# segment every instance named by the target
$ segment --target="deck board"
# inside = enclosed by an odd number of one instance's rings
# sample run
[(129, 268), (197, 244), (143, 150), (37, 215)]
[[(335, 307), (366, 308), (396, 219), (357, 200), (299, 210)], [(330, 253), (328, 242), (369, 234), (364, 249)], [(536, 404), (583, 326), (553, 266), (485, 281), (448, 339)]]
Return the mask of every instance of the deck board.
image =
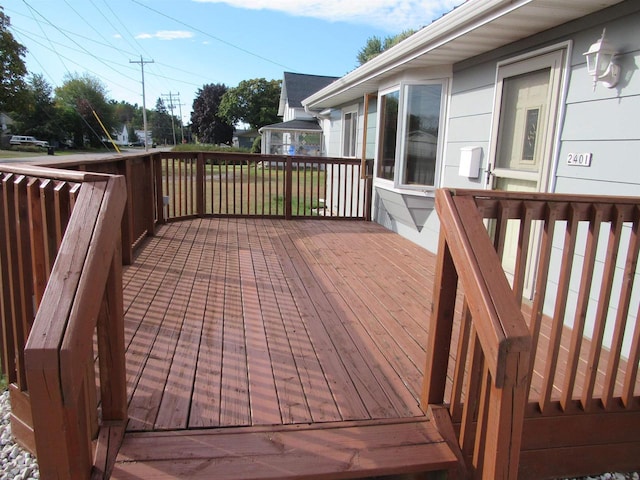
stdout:
[(320, 427), (292, 425), (275, 428), (243, 428), (194, 431), (165, 434), (158, 432), (132, 434), (122, 448), (111, 478), (121, 480), (142, 478), (152, 480), (181, 478), (198, 479), (274, 479), (282, 480), (303, 478), (313, 472), (313, 479), (341, 479), (392, 474), (444, 470), (451, 468), (455, 462), (455, 457), (431, 422), (424, 419), (396, 422), (368, 422), (324, 424)]
[[(432, 255), (371, 223), (227, 219), (197, 219), (167, 225), (148, 241), (134, 263), (125, 269), (124, 280), (130, 431), (145, 431), (382, 419), (424, 415), (418, 405), (426, 330), (429, 285), (426, 281), (433, 263)], [(425, 291), (401, 288), (404, 271), (411, 282), (422, 279)], [(389, 256), (404, 259), (389, 262)]]

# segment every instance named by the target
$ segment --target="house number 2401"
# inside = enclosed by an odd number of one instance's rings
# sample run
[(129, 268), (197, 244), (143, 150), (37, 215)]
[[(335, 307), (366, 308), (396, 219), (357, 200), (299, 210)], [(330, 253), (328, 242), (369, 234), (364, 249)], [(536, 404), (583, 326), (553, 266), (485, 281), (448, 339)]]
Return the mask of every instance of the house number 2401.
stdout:
[(567, 159), (567, 164), (573, 166), (580, 166), (589, 167), (591, 164), (592, 153), (569, 153)]

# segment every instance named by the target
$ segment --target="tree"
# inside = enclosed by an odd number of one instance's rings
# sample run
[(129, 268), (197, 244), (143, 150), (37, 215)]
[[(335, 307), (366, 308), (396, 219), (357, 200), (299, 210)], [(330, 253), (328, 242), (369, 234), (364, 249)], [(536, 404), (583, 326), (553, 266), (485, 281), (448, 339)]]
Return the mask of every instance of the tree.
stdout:
[(252, 129), (258, 129), (263, 126), (278, 122), (278, 110), (281, 87), (281, 80), (268, 81), (263, 78), (241, 81), (236, 88), (231, 88), (223, 95), (218, 112), (220, 116), (224, 118), (231, 124), (235, 125), (241, 122), (249, 124)]
[(16, 41), (9, 29), (10, 23), (9, 17), (4, 14), (2, 5), (0, 7), (0, 111), (11, 111), (19, 109), (24, 98), (24, 94), (26, 89), (26, 84), (24, 80), (27, 70), (23, 58), (26, 53), (26, 49), (23, 45)]
[(357, 56), (358, 64), (362, 65), (386, 50), (394, 46), (415, 33), (417, 30), (410, 29), (402, 32), (394, 36), (388, 36), (383, 39), (376, 36), (370, 37), (363, 48), (359, 51)]
[(74, 145), (79, 147), (84, 145), (84, 138), (88, 139), (91, 146), (96, 147), (100, 146), (106, 136), (96, 116), (97, 115), (107, 131), (112, 132), (115, 124), (113, 118), (113, 105), (108, 101), (106, 88), (100, 80), (87, 74), (81, 75), (66, 75), (64, 85), (55, 89), (56, 103), (64, 120), (64, 127), (73, 139)]
[(229, 144), (232, 142), (234, 128), (232, 124), (218, 114), (220, 104), (223, 96), (229, 89), (223, 84), (206, 84), (196, 92), (196, 97), (193, 103), (193, 110), (191, 114), (191, 121), (193, 133), (198, 136), (199, 141), (203, 143), (220, 144), (220, 143)]
[(151, 112), (150, 121), (153, 139), (158, 143), (167, 144), (170, 138), (173, 142), (173, 130), (171, 116), (161, 97), (159, 97), (156, 103), (155, 110)]
[(20, 132), (26, 135), (32, 135), (40, 139), (51, 142), (64, 140), (64, 133), (61, 127), (61, 120), (53, 99), (53, 88), (47, 82), (42, 74), (33, 74), (30, 78), (26, 90), (25, 99), (22, 108), (14, 114), (14, 118), (18, 126)]

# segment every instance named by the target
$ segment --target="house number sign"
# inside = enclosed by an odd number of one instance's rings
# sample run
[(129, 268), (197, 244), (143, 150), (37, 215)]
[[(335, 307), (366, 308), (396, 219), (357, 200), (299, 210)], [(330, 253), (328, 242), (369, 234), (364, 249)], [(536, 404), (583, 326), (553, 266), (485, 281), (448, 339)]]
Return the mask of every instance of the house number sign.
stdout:
[(591, 164), (592, 153), (569, 153), (567, 159), (567, 164), (571, 166), (580, 166), (589, 167)]

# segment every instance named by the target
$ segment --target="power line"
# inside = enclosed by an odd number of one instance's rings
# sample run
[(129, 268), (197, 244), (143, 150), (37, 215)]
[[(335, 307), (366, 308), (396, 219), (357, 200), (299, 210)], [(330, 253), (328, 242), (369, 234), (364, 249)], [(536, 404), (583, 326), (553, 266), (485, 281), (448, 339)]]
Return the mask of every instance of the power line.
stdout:
[(157, 14), (173, 21), (196, 31), (219, 42), (250, 55), (285, 69), (286, 70), (296, 72), (292, 68), (277, 62), (253, 52), (227, 41), (213, 35), (168, 15), (161, 12), (149, 6), (142, 3), (138, 0), (131, 0), (132, 2)]

